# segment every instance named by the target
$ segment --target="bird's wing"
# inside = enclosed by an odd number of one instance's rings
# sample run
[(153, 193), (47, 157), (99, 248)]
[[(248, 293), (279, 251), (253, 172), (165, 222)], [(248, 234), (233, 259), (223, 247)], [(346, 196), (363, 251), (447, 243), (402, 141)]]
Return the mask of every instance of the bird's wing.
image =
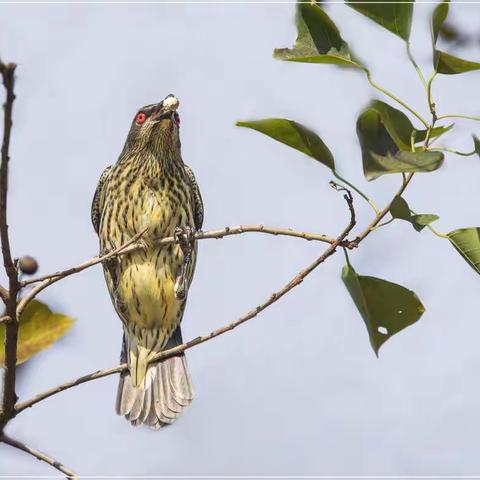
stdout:
[(204, 216), (204, 208), (202, 199), (200, 191), (193, 170), (187, 165), (185, 165), (185, 170), (189, 179), (194, 203), (194, 208), (193, 210), (194, 216), (195, 227), (198, 231), (202, 228)]
[(112, 166), (108, 166), (102, 173), (97, 186), (92, 203), (91, 210), (91, 220), (94, 228), (98, 235), (99, 230), (104, 201), (104, 193), (106, 182), (109, 176)]

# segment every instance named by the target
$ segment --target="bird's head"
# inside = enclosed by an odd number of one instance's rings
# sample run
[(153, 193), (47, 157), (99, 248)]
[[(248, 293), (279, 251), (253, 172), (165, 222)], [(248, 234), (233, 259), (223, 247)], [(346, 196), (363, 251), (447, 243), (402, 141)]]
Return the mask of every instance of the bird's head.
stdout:
[(138, 110), (133, 120), (127, 139), (127, 148), (133, 150), (143, 150), (148, 149), (153, 153), (159, 155), (163, 153), (175, 152), (180, 149), (179, 131), (180, 119), (177, 111), (179, 104), (179, 100), (171, 94), (159, 103), (146, 106)]

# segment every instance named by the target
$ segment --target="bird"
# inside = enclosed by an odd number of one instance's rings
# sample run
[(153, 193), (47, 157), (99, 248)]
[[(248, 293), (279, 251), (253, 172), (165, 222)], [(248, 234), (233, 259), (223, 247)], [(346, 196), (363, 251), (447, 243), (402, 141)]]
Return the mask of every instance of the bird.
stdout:
[[(101, 175), (92, 201), (91, 220), (99, 239), (100, 255), (105, 255), (139, 235), (141, 248), (125, 254), (110, 257), (102, 263), (107, 287), (115, 310), (123, 325), (121, 361), (127, 363), (128, 369), (121, 373), (117, 394), (116, 411), (135, 426), (144, 424), (154, 429), (173, 423), (193, 400), (193, 389), (185, 355), (179, 354), (155, 363), (149, 363), (157, 353), (182, 344), (181, 323), (196, 264), (197, 248), (194, 234), (202, 228), (204, 212), (201, 194), (192, 169), (183, 162), (181, 153), (179, 99), (171, 93), (160, 102), (142, 107), (135, 114), (122, 151), (116, 163), (106, 168)], [(159, 239), (173, 236), (175, 243), (159, 245)]]

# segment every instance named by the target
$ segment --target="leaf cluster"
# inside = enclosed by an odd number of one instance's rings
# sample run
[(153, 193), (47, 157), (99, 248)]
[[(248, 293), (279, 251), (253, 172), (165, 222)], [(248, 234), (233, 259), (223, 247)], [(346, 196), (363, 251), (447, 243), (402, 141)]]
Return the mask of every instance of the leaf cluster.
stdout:
[[(439, 237), (448, 240), (474, 270), (480, 274), (480, 228), (461, 228), (445, 234), (436, 231), (431, 224), (440, 218), (434, 214), (416, 214), (402, 195), (414, 174), (434, 172), (443, 166), (446, 152), (463, 156), (480, 155), (480, 139), (473, 134), (473, 152), (463, 153), (447, 147), (433, 147), (433, 143), (453, 129), (455, 124), (444, 122), (451, 117), (463, 117), (463, 115), (438, 115), (432, 92), (432, 84), (437, 74), (452, 75), (480, 69), (480, 63), (460, 58), (437, 48), (437, 41), (449, 11), (449, 0), (444, 1), (436, 6), (431, 15), (432, 73), (428, 80), (412, 56), (409, 44), (415, 3), (400, 3), (389, 1), (364, 2), (347, 0), (345, 4), (405, 42), (406, 52), (424, 87), (431, 120), (427, 121), (423, 116), (399, 98), (373, 81), (368, 67), (356, 57), (333, 21), (319, 4), (299, 3), (296, 8), (297, 39), (291, 48), (274, 49), (274, 58), (285, 61), (315, 64), (331, 64), (342, 68), (363, 71), (372, 87), (395, 102), (400, 108), (375, 98), (362, 110), (357, 119), (356, 128), (361, 154), (364, 176), (367, 181), (373, 181), (387, 174), (401, 175), (402, 187), (382, 211), (356, 186), (341, 176), (334, 156), (324, 140), (310, 128), (290, 119), (272, 118), (237, 122), (238, 126), (253, 129), (306, 155), (328, 168), (335, 177), (352, 188), (373, 207), (376, 216), (369, 226), (356, 238), (360, 241), (375, 230), (396, 220), (408, 221), (417, 233), (427, 229)], [(342, 272), (342, 279), (366, 325), (371, 345), (376, 354), (383, 343), (398, 332), (419, 320), (425, 309), (416, 294), (403, 286), (378, 278), (357, 274), (346, 255), (347, 262)], [(391, 220), (380, 223), (387, 214)]]

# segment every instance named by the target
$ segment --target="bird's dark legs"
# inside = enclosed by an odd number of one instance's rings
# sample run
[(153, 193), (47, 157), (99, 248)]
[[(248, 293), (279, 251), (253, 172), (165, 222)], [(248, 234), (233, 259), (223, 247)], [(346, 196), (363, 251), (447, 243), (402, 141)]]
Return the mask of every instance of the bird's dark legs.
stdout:
[(187, 275), (189, 268), (195, 240), (195, 229), (188, 226), (186, 227), (177, 227), (174, 232), (174, 237), (180, 246), (184, 255), (181, 269), (179, 277), (177, 277), (175, 284), (175, 296), (179, 299), (184, 299), (187, 291)]

